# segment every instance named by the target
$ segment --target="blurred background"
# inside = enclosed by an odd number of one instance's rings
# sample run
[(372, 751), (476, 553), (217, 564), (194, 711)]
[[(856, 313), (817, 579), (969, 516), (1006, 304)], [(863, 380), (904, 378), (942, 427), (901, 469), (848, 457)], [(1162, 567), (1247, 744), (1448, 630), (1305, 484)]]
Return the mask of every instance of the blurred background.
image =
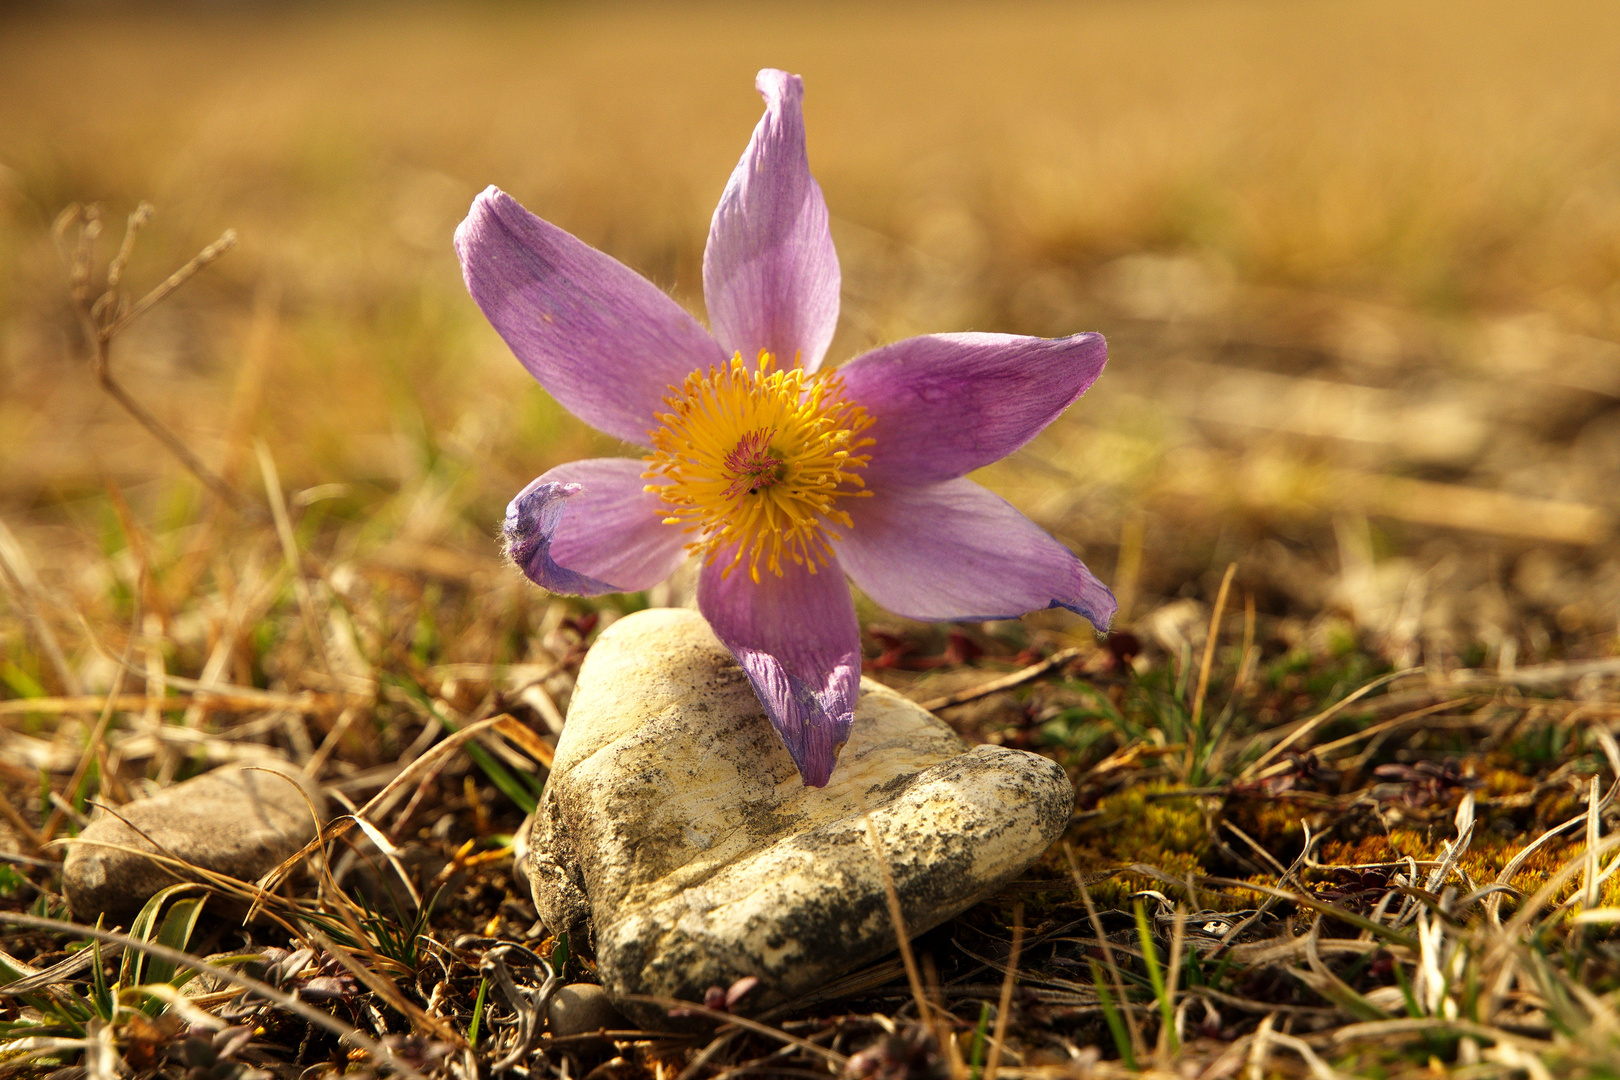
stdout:
[[(828, 198), (845, 284), (833, 362), (906, 335), (967, 329), (1053, 336), (1094, 329), (1110, 338), (1110, 366), (1099, 384), (1037, 442), (980, 477), (1071, 544), (1121, 596), (1124, 624), (1170, 648), (1201, 624), (1226, 565), (1283, 647), (1320, 634), (1343, 634), (1399, 664), (1500, 664), (1613, 652), (1620, 598), (1620, 12), (1612, 3), (1427, 0), (1101, 0), (1084, 3), (33, 4), (0, 8), (0, 516), (7, 544), (73, 637), (71, 617), (134, 587), (136, 551), (118, 498), (158, 550), (186, 551), (207, 501), (197, 482), (100, 389), (49, 226), (72, 203), (101, 205), (104, 260), (140, 200), (155, 205), (122, 283), (136, 297), (230, 227), (238, 245), (114, 341), (113, 372), (210, 466), (249, 492), (262, 486), (254, 439), (269, 447), (301, 541), (331, 566), (355, 559), (484, 598), (512, 595), (493, 540), (504, 504), (528, 480), (563, 460), (625, 451), (564, 413), (527, 377), (466, 295), (449, 239), (473, 196), (489, 183), (647, 276), (701, 316), (701, 250), (714, 204), (760, 113), (753, 72), (776, 65), (804, 75), (810, 160)], [(7, 653), (45, 682), (10, 622)]]

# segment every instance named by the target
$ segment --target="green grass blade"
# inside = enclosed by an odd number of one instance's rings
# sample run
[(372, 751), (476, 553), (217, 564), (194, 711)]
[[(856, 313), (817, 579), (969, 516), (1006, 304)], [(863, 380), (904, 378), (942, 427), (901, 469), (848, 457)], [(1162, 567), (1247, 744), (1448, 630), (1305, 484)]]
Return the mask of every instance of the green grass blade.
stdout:
[(1174, 1011), (1143, 904), (1138, 900), (1133, 907), (1145, 964), (1166, 1033), (1167, 1043), (1173, 1052), (1178, 1047), (1178, 1042), (1174, 1030)]
[(1104, 1017), (1122, 1061), (1126, 1068), (1134, 1071), (1136, 1067), (1133, 1050), (1121, 1015), (1114, 1003), (1102, 967), (1094, 961), (1091, 961), (1091, 969), (1095, 987)]
[[(468, 741), (463, 748), (469, 757), (495, 786), (525, 813), (533, 813), (538, 805), (538, 792), (532, 791), (519, 781), (485, 749), (474, 741)], [(452, 734), (459, 730), (457, 725), (442, 714), (428, 694), (411, 680), (394, 678), (390, 680), (414, 697)]]
[(481, 979), (475, 1001), (472, 1019), (468, 1031), (468, 1043), (470, 1048), (477, 1049), (480, 1031), (480, 1022), (483, 1011), (488, 985), (488, 979)]
[[(106, 980), (100, 946), (100, 941), (92, 942), (92, 980), (93, 994), (90, 1003), (92, 1013), (102, 1019), (109, 1020), (114, 1019), (115, 998)], [(98, 917), (98, 929), (101, 921)]]
[[(162, 907), (172, 897), (181, 892), (198, 888), (192, 883), (179, 883), (167, 887), (154, 894), (143, 906), (134, 919), (128, 932), (130, 937), (150, 943)], [(121, 987), (140, 985), (144, 981), (145, 954), (133, 949), (125, 949), (117, 984)]]
[[(201, 911), (205, 898), (187, 898), (173, 904), (158, 931), (155, 943), (181, 952), (185, 951)], [(170, 983), (175, 975), (176, 967), (171, 961), (155, 958), (150, 962), (145, 983)]]

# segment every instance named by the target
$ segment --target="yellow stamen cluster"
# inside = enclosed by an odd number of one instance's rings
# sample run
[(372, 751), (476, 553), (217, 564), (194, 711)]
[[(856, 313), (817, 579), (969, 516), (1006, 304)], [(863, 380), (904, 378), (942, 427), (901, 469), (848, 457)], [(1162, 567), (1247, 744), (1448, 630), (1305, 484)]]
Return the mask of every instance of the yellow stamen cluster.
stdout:
[(798, 367), (779, 369), (772, 354), (762, 352), (753, 369), (736, 354), (728, 364), (692, 374), (664, 400), (671, 411), (657, 416), (663, 426), (648, 432), (655, 452), (646, 458), (648, 487), (673, 507), (664, 521), (698, 535), (687, 547), (712, 563), (721, 551), (735, 544), (737, 552), (723, 574), (745, 562), (753, 581), (760, 580), (760, 566), (781, 577), (786, 560), (816, 572), (831, 556), (829, 521), (852, 528), (850, 517), (833, 505), (839, 497), (869, 495), (858, 472), (870, 459), (855, 452), (874, 441), (858, 437), (873, 422), (864, 409), (845, 400), (843, 383), (834, 374), (810, 375)]

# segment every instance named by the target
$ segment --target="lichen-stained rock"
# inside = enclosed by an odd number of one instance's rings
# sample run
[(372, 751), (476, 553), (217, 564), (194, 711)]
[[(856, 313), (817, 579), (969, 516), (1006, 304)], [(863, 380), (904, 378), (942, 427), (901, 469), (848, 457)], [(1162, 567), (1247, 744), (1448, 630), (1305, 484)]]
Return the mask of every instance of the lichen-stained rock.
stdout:
[(104, 913), (110, 921), (127, 921), (154, 893), (178, 881), (199, 879), (178, 865), (153, 859), (147, 853), (162, 853), (201, 868), (250, 882), (295, 853), (314, 836), (316, 825), (311, 813), (323, 814), (325, 800), (315, 782), (284, 762), (266, 761), (249, 765), (221, 767), (124, 806), (93, 821), (69, 847), (62, 871), (63, 888), (75, 916), (84, 922)]
[(1021, 872), (1060, 834), (1072, 810), (1073, 790), (1061, 768), (1040, 756), (999, 747), (967, 748), (945, 724), (876, 682), (864, 682), (851, 737), (826, 788), (806, 787), (734, 660), (695, 612), (663, 608), (630, 615), (605, 631), (586, 658), (531, 839), (528, 867), (537, 909), (549, 928), (559, 932), (590, 918), (602, 982), (626, 1014), (642, 1023), (664, 1023), (662, 1011), (625, 1000), (631, 994), (702, 1000), (705, 989), (756, 974), (763, 982), (745, 1001), (754, 1010), (794, 997), (895, 948), (881, 867), (868, 839), (865, 815), (869, 810), (895, 882), (908, 932), (917, 934), (956, 914)]

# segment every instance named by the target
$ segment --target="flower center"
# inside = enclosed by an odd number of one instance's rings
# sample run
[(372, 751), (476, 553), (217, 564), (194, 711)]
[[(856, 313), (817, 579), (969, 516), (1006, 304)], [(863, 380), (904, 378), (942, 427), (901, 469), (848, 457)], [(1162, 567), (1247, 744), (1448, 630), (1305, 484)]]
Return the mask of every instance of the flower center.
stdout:
[(726, 365), (692, 374), (664, 400), (671, 411), (657, 416), (662, 425), (648, 432), (655, 452), (646, 458), (648, 488), (671, 506), (666, 522), (698, 535), (687, 547), (712, 562), (722, 550), (735, 544), (735, 554), (723, 575), (745, 562), (752, 580), (759, 581), (760, 566), (781, 577), (785, 559), (814, 571), (827, 564), (832, 552), (830, 522), (852, 527), (850, 517), (834, 505), (837, 498), (869, 495), (858, 473), (870, 457), (854, 453), (874, 441), (858, 437), (873, 422), (864, 409), (845, 400), (843, 383), (833, 374), (810, 376), (800, 368), (778, 369), (772, 354), (762, 352), (754, 369), (745, 364), (739, 353)]

